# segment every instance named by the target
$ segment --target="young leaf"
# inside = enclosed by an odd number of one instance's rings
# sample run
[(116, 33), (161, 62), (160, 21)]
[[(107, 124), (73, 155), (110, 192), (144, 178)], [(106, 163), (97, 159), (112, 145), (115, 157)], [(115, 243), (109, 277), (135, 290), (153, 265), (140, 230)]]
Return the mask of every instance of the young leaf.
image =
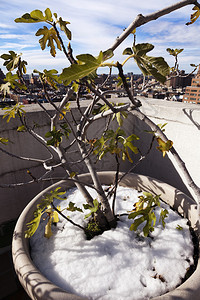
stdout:
[(10, 93), (10, 90), (11, 84), (12, 83), (8, 82), (4, 84), (3, 83), (0, 87), (0, 90), (3, 94), (4, 96), (4, 100), (6, 96), (6, 95)]
[[(130, 230), (132, 230), (136, 231), (139, 225), (143, 223), (144, 222), (146, 222), (143, 228), (143, 230), (144, 236), (148, 236), (150, 232), (152, 232), (153, 231), (156, 224), (156, 216), (154, 212), (155, 207), (160, 207), (160, 195), (153, 196), (151, 193), (145, 192), (144, 192), (142, 196), (139, 196), (139, 201), (134, 204), (134, 208), (130, 213), (128, 217), (130, 219), (134, 219), (134, 223), (130, 226)], [(169, 211), (161, 209), (160, 218), (159, 222), (162, 222), (163, 228), (165, 228), (165, 224), (164, 220), (167, 216), (168, 212)]]
[(13, 51), (9, 51), (9, 54), (4, 54), (0, 56), (1, 58), (5, 60), (4, 64), (2, 65), (6, 66), (6, 67), (8, 71), (12, 71), (18, 66), (20, 59), (21, 54), (19, 55)]
[(179, 225), (177, 225), (176, 229), (180, 231), (184, 230), (183, 229), (183, 227)]
[(21, 116), (26, 113), (25, 112), (25, 111), (21, 108), (25, 106), (17, 104), (16, 105), (10, 108), (11, 107), (6, 107), (2, 109), (7, 111), (4, 114), (3, 119), (7, 117), (7, 123), (12, 119), (10, 118), (15, 118), (16, 115)]
[(66, 35), (69, 40), (71, 40), (72, 36), (71, 31), (67, 28), (67, 24), (69, 24), (71, 23), (67, 21), (63, 21), (61, 17), (60, 17), (58, 22), (60, 26), (60, 29), (65, 32)]
[(21, 127), (20, 125), (17, 129), (18, 132), (22, 132), (26, 131), (26, 128), (23, 124)]
[(25, 13), (22, 17), (18, 18), (15, 19), (15, 22), (18, 23), (33, 23), (49, 21), (51, 22), (53, 21), (52, 16), (51, 10), (48, 7), (45, 11), (45, 17), (42, 12), (43, 11), (37, 10), (35, 10), (30, 13)]
[(44, 236), (49, 239), (52, 235), (51, 224), (52, 226), (52, 216), (50, 216), (47, 223), (45, 227), (45, 231)]
[(46, 43), (48, 42), (47, 46), (50, 47), (50, 52), (53, 57), (55, 57), (56, 53), (54, 42), (56, 43), (58, 49), (61, 50), (62, 50), (60, 41), (59, 40), (56, 32), (54, 28), (53, 27), (49, 29), (45, 26), (42, 27), (44, 28), (40, 28), (36, 33), (36, 36), (44, 35), (43, 36), (39, 41), (41, 48), (43, 51), (46, 47)]
[(162, 225), (164, 229), (165, 227), (165, 218), (168, 217), (168, 213), (169, 213), (167, 209), (162, 210), (164, 209), (162, 209), (160, 215), (159, 223), (162, 222)]
[(67, 210), (72, 212), (76, 211), (83, 212), (82, 209), (79, 208), (75, 206), (75, 203), (71, 202), (69, 202), (69, 207), (68, 205)]
[[(130, 219), (135, 219), (133, 223), (130, 227), (131, 232), (132, 230), (136, 231), (139, 225), (145, 222), (146, 222), (145, 226), (143, 228), (143, 232), (145, 237), (149, 235), (148, 234), (154, 230), (153, 226), (155, 226), (155, 222), (156, 218), (154, 213), (152, 212), (152, 208), (150, 207), (148, 207), (144, 209), (136, 212), (135, 213), (131, 213), (128, 217)], [(140, 215), (142, 216), (136, 219), (135, 218)]]
[(173, 56), (177, 57), (177, 55), (181, 53), (184, 49), (174, 49), (176, 50), (169, 48), (166, 49), (169, 54)]
[(165, 142), (159, 137), (158, 136), (157, 141), (159, 145), (157, 148), (157, 149), (163, 153), (163, 157), (165, 157), (166, 153), (167, 152), (172, 148), (173, 144), (174, 143), (170, 140), (169, 140), (166, 142)]
[(25, 90), (28, 88), (23, 84), (19, 83), (19, 78), (17, 74), (14, 74), (14, 75), (10, 72), (9, 71), (6, 75), (6, 79), (5, 77), (4, 81), (8, 81), (6, 82), (10, 84), (4, 85), (3, 86), (2, 90), (5, 92), (9, 90), (10, 87), (14, 89), (16, 87), (17, 87), (21, 89)]
[(39, 225), (42, 214), (42, 213), (41, 209), (39, 209), (34, 212), (34, 216), (35, 218), (30, 222), (26, 224), (28, 229), (25, 232), (25, 238), (30, 238), (36, 231)]
[(5, 144), (3, 145), (7, 145), (7, 144), (9, 140), (5, 138), (1, 137), (0, 138), (0, 143)]
[[(53, 211), (52, 217), (53, 219), (53, 223), (58, 223), (59, 221), (58, 212), (57, 211)], [(57, 209), (60, 210), (60, 208), (61, 207), (57, 206)]]
[(84, 209), (89, 209), (91, 212), (89, 214), (85, 215), (85, 219), (89, 217), (95, 213), (96, 213), (100, 206), (100, 204), (97, 199), (94, 199), (93, 202), (94, 206), (91, 206), (87, 204), (83, 204)]
[(47, 145), (50, 146), (58, 147), (62, 140), (63, 132), (62, 134), (61, 130), (57, 130), (56, 131), (55, 126), (52, 131), (46, 133), (45, 136), (46, 137), (51, 139), (47, 141)]
[(195, 9), (195, 12), (191, 15), (190, 19), (191, 21), (186, 23), (186, 25), (190, 25), (194, 23), (199, 17), (200, 15), (200, 11), (199, 7), (195, 5), (193, 8), (194, 11)]
[(113, 57), (114, 55), (113, 51), (109, 49), (108, 50), (103, 52), (103, 61), (105, 61)]
[(53, 22), (52, 13), (50, 9), (48, 7), (45, 11), (45, 16), (46, 20), (51, 21), (49, 22)]
[(28, 228), (29, 229), (25, 231), (25, 237), (28, 238), (29, 238), (34, 234), (38, 227), (40, 222), (41, 217), (46, 211), (49, 217), (48, 222), (45, 228), (45, 236), (49, 238), (52, 234), (51, 229), (52, 217), (55, 223), (57, 219), (57, 217), (55, 211), (51, 208), (51, 204), (55, 198), (56, 199), (63, 200), (62, 196), (66, 193), (64, 192), (60, 192), (61, 187), (57, 187), (56, 189), (45, 195), (43, 199), (40, 201), (42, 202), (37, 205), (37, 209), (34, 212), (34, 219), (30, 222), (26, 224)]
[(57, 89), (58, 89), (56, 83), (59, 83), (59, 79), (58, 74), (57, 76), (58, 71), (54, 69), (48, 70), (44, 69), (43, 72), (37, 71), (39, 70), (34, 69), (33, 72), (34, 73), (38, 73), (41, 81), (45, 83), (48, 83), (52, 88)]
[(46, 20), (45, 15), (44, 17), (42, 11), (38, 10), (35, 10), (30, 13), (31, 18), (40, 20), (41, 21), (45, 21)]
[(34, 23), (41, 22), (41, 21), (40, 19), (36, 19), (32, 18), (30, 14), (28, 13), (24, 13), (26, 14), (22, 15), (22, 17), (18, 18), (15, 19), (15, 22), (18, 23)]
[(123, 55), (132, 55), (133, 54), (133, 50), (129, 47), (130, 48), (126, 48), (123, 52)]

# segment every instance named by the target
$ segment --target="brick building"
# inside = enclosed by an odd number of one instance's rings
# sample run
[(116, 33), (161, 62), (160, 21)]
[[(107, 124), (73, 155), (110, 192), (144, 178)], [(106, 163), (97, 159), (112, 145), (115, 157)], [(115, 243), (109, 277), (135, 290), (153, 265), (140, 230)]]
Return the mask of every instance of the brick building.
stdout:
[(192, 82), (193, 75), (189, 74), (190, 75), (186, 75), (184, 70), (183, 70), (181, 71), (180, 72), (180, 76), (176, 76), (172, 77), (168, 80), (166, 82), (166, 86), (168, 87), (172, 87), (174, 89), (179, 88), (183, 88), (187, 86), (190, 86), (191, 84), (191, 80)]
[(191, 103), (200, 104), (200, 64), (199, 67), (196, 77), (192, 79), (191, 86), (187, 86), (185, 92), (184, 96), (183, 94), (183, 99), (182, 101), (186, 103)]

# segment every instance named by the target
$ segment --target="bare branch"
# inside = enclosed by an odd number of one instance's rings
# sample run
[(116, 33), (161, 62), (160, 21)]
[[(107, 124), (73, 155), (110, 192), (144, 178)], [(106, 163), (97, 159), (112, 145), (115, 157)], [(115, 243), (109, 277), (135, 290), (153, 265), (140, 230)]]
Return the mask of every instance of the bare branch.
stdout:
[[(172, 155), (172, 159), (177, 163), (178, 167), (181, 172), (181, 174), (185, 180), (190, 190), (194, 197), (194, 200), (196, 197), (196, 202), (199, 203), (200, 203), (200, 189), (194, 182), (190, 174), (185, 165), (185, 164), (173, 146), (170, 150), (169, 150)], [(163, 132), (158, 126), (139, 110), (133, 110), (132, 113), (137, 116), (140, 120), (144, 121), (151, 129), (161, 137), (164, 142), (167, 142), (168, 140), (166, 136)]]
[(141, 14), (138, 15), (135, 19), (127, 28), (116, 40), (114, 43), (109, 49), (113, 51), (131, 34), (134, 29), (139, 27), (153, 20), (155, 20), (174, 11), (179, 9), (185, 6), (193, 4), (196, 5), (198, 4), (199, 5), (196, 0), (184, 0), (160, 10), (145, 16), (144, 16)]
[(130, 90), (125, 77), (123, 71), (122, 65), (119, 63), (117, 63), (117, 67), (119, 71), (119, 76), (121, 77), (123, 84), (124, 87), (132, 104), (137, 107), (141, 106), (140, 100), (139, 102), (136, 98), (135, 100)]
[(46, 159), (44, 160), (33, 158), (25, 157), (16, 155), (16, 154), (11, 153), (0, 147), (0, 151), (10, 156), (11, 157), (12, 157), (23, 160), (35, 162), (42, 163), (42, 164), (50, 160), (51, 158)]

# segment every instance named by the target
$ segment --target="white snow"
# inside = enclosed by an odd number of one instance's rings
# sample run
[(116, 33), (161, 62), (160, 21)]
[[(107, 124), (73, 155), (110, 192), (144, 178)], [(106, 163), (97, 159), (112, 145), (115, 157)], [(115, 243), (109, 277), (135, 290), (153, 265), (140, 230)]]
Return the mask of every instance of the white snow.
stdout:
[[(133, 220), (128, 220), (127, 216), (120, 217), (117, 228), (106, 232), (90, 240), (86, 240), (84, 234), (81, 229), (76, 228), (68, 222), (61, 218), (57, 226), (53, 226), (53, 236), (49, 239), (44, 238), (44, 227), (46, 223), (45, 220), (31, 239), (31, 253), (34, 263), (47, 278), (62, 288), (75, 294), (88, 297), (88, 299), (113, 300), (131, 300), (148, 299), (155, 296), (163, 294), (175, 288), (181, 281), (190, 265), (193, 264), (193, 245), (188, 225), (187, 220), (182, 218), (165, 204), (162, 205), (169, 210), (169, 216), (166, 220), (166, 227), (163, 231), (161, 224), (157, 224), (156, 228), (150, 237), (144, 237), (141, 233), (128, 230)], [(116, 212), (119, 213), (130, 211), (133, 207), (134, 202), (138, 201), (138, 197), (139, 193), (135, 190), (125, 187), (118, 187), (117, 198)], [(67, 192), (67, 199), (60, 202), (61, 208), (67, 207), (67, 203), (70, 201), (74, 202), (78, 207), (82, 208), (83, 199), (80, 193), (77, 189), (73, 189)], [(85, 213), (75, 212), (71, 212), (64, 210), (65, 214), (78, 223), (84, 225), (85, 223), (84, 217)], [(179, 224), (183, 229), (178, 231), (176, 228)]]

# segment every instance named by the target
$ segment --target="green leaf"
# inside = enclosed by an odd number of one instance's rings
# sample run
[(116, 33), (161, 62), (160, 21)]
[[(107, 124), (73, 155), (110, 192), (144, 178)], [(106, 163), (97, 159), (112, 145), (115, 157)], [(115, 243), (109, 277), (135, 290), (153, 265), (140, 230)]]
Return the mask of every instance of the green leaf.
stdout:
[(18, 18), (15, 19), (15, 22), (18, 23), (34, 23), (41, 22), (41, 20), (36, 19), (32, 18), (30, 14), (28, 13), (24, 13), (26, 14), (22, 15), (22, 17)]
[[(59, 222), (59, 218), (58, 213), (57, 211), (53, 211), (52, 217), (53, 219), (53, 223), (58, 223)], [(57, 206), (57, 208), (60, 212), (60, 206)]]
[(134, 53), (135, 55), (139, 57), (140, 56), (146, 55), (147, 52), (149, 52), (154, 49), (154, 46), (152, 44), (148, 43), (140, 43), (142, 44), (138, 44), (133, 47)]
[(122, 120), (120, 112), (116, 113), (116, 118), (119, 125), (120, 126), (122, 126), (123, 122), (123, 120)]
[(154, 231), (154, 228), (152, 226), (152, 220), (149, 218), (147, 218), (147, 220), (146, 224), (143, 228), (143, 233), (146, 238), (148, 236), (150, 232)]
[(165, 61), (163, 57), (155, 57), (147, 56), (146, 53), (152, 50), (155, 47), (151, 44), (147, 43), (142, 43), (144, 44), (137, 44), (137, 45), (133, 47), (134, 53), (134, 58), (138, 66), (141, 70), (144, 75), (149, 76), (147, 75), (152, 75), (155, 79), (162, 83), (166, 82), (166, 76), (170, 73), (170, 69), (168, 65)]
[(103, 61), (107, 60), (113, 57), (114, 55), (113, 51), (109, 49), (108, 50), (103, 52)]
[(189, 65), (196, 68), (198, 67), (198, 65), (192, 64)]
[(60, 197), (62, 196), (66, 193), (64, 192), (62, 192), (58, 191), (62, 188), (61, 187), (57, 187), (56, 189), (51, 191), (50, 193), (46, 194), (43, 201), (47, 201), (47, 202), (49, 205), (52, 201), (53, 202), (54, 199), (58, 199), (60, 200), (67, 199), (65, 198)]
[(69, 24), (71, 23), (67, 21), (63, 21), (61, 17), (60, 17), (58, 22), (60, 26), (60, 29), (65, 32), (66, 35), (69, 40), (71, 40), (72, 36), (71, 32), (67, 27), (68, 23)]
[(56, 217), (55, 213), (54, 215), (54, 211), (51, 207), (51, 204), (55, 198), (61, 200), (66, 199), (61, 197), (62, 196), (66, 193), (64, 192), (60, 192), (61, 187), (58, 187), (54, 190), (50, 191), (50, 193), (47, 193), (41, 201), (42, 202), (38, 204), (36, 209), (34, 212), (34, 219), (28, 223), (26, 224), (28, 228), (25, 232), (25, 237), (28, 238), (29, 238), (34, 234), (38, 227), (40, 222), (41, 216), (46, 212), (48, 212), (49, 218), (47, 226), (45, 228), (45, 236), (49, 238), (51, 235), (51, 228), (52, 218)]
[(25, 232), (25, 238), (30, 238), (36, 231), (39, 225), (40, 221), (42, 215), (41, 210), (37, 210), (39, 211), (35, 211), (34, 215), (35, 217), (32, 221), (26, 224), (28, 229)]
[[(160, 195), (153, 196), (151, 193), (145, 192), (142, 194), (145, 196), (139, 196), (139, 201), (134, 204), (134, 208), (130, 213), (128, 217), (129, 219), (133, 219), (135, 221), (130, 225), (130, 230), (132, 230), (136, 231), (138, 228), (138, 226), (145, 222), (147, 223), (143, 226), (143, 232), (144, 236), (148, 236), (150, 232), (152, 232), (153, 231), (156, 224), (156, 216), (154, 212), (155, 207), (160, 207), (160, 201), (159, 199)], [(165, 228), (165, 224), (164, 219), (168, 216), (168, 212), (165, 208), (165, 210), (161, 209), (159, 222), (162, 222), (163, 228)]]
[[(46, 43), (49, 48), (50, 46), (50, 52), (53, 57), (55, 57), (56, 53), (54, 42), (56, 44), (58, 49), (61, 50), (62, 50), (60, 41), (54, 28), (52, 26), (49, 30), (46, 26), (43, 26), (43, 28), (41, 28), (36, 32), (36, 36), (38, 36), (43, 35), (43, 36), (39, 41), (41, 48), (43, 51), (46, 47)], [(48, 45), (47, 43), (48, 41)]]
[(6, 67), (8, 71), (12, 71), (18, 66), (21, 54), (19, 55), (13, 51), (9, 51), (9, 54), (4, 54), (0, 56), (1, 58), (5, 60), (4, 64), (2, 65), (6, 66)]
[(47, 20), (51, 22), (53, 21), (52, 16), (51, 10), (48, 7), (45, 11), (45, 17), (42, 12), (43, 11), (38, 10), (34, 10), (29, 14), (30, 13), (25, 13), (22, 17), (18, 18), (15, 19), (15, 22), (18, 23), (34, 23), (47, 21)]
[(127, 141), (124, 146), (129, 148), (133, 153), (138, 154), (138, 148), (134, 146), (133, 145), (132, 143)]
[(1, 137), (0, 138), (0, 143), (5, 144), (3, 145), (7, 145), (7, 144), (9, 140), (5, 138)]
[(84, 209), (89, 209), (91, 212), (89, 214), (85, 215), (85, 219), (89, 217), (95, 213), (96, 213), (100, 206), (100, 204), (97, 199), (94, 199), (93, 201), (93, 205), (95, 206), (91, 206), (87, 204), (83, 204)]
[(14, 75), (10, 72), (9, 72), (6, 74), (6, 78), (3, 80), (7, 82), (7, 84), (2, 86), (1, 89), (5, 93), (9, 91), (10, 87), (14, 89), (16, 87), (17, 87), (21, 89), (25, 90), (28, 88), (23, 84), (19, 83), (19, 78), (17, 74), (14, 74)]
[(21, 132), (26, 131), (26, 128), (23, 124), (21, 127), (20, 125), (17, 129), (18, 132)]
[(44, 69), (43, 72), (37, 71), (39, 70), (34, 69), (33, 72), (34, 73), (38, 73), (41, 81), (44, 83), (48, 83), (52, 88), (57, 89), (58, 89), (57, 84), (55, 83), (60, 83), (60, 81), (58, 75), (57, 76), (58, 71), (54, 69), (50, 70), (48, 70)]
[(70, 174), (70, 178), (71, 178), (75, 177), (77, 173), (75, 172), (71, 172)]
[(51, 139), (47, 141), (47, 145), (50, 146), (58, 147), (61, 142), (62, 142), (62, 138), (63, 134), (61, 131), (62, 130), (56, 130), (54, 126), (53, 129), (53, 130), (49, 132), (48, 131), (45, 135), (45, 137), (50, 138), (51, 138)]
[(169, 140), (166, 142), (165, 142), (159, 137), (157, 137), (157, 141), (159, 145), (157, 148), (157, 149), (163, 153), (163, 157), (165, 157), (166, 153), (167, 152), (172, 148), (173, 144), (174, 143), (170, 140)]
[(131, 48), (127, 48), (123, 51), (123, 55), (132, 55), (133, 54), (133, 50)]
[(184, 230), (183, 229), (183, 227), (179, 225), (177, 225), (176, 229), (180, 231)]
[(190, 22), (187, 22), (186, 25), (190, 25), (194, 23), (199, 17), (200, 15), (200, 11), (199, 7), (195, 5), (193, 8), (193, 10), (194, 10), (196, 11), (192, 14), (190, 18)]
[(165, 218), (168, 217), (169, 212), (167, 211), (169, 210), (165, 209), (163, 210), (162, 208), (160, 215), (159, 224), (161, 222), (164, 229), (165, 227)]
[(3, 94), (5, 99), (6, 95), (10, 93), (10, 91), (11, 83), (9, 82), (6, 83), (1, 85), (0, 90)]
[(173, 56), (177, 57), (177, 55), (181, 53), (184, 49), (174, 49), (168, 48), (166, 49), (169, 54)]
[(143, 223), (145, 221), (145, 217), (143, 216), (135, 220), (135, 222), (131, 224), (130, 229), (132, 231), (136, 231), (139, 225)]
[(19, 105), (18, 102), (15, 106), (11, 107), (6, 107), (2, 109), (7, 111), (4, 114), (3, 119), (7, 117), (7, 124), (12, 118), (14, 119), (16, 115), (20, 117), (24, 114), (25, 114), (25, 111), (21, 108), (25, 107), (23, 105)]
[(52, 235), (51, 224), (52, 226), (52, 217), (50, 216), (47, 223), (45, 227), (45, 231), (44, 236), (49, 239)]
[(100, 67), (103, 61), (103, 53), (102, 50), (97, 58), (89, 54), (85, 54), (79, 55), (77, 56), (78, 64), (73, 64), (69, 67), (68, 68), (64, 68), (63, 71), (60, 76), (60, 79), (67, 85), (72, 81), (82, 79), (82, 78), (87, 76), (97, 70), (98, 67)]
[(165, 123), (163, 124), (157, 124), (158, 127), (164, 132), (165, 131), (164, 127), (169, 123)]
[(48, 7), (45, 11), (45, 16), (46, 20), (51, 21), (49, 22), (53, 22), (52, 13), (50, 9)]
[(33, 19), (37, 19), (41, 21), (45, 21), (46, 19), (45, 15), (44, 17), (42, 11), (38, 10), (35, 10), (30, 13), (30, 17)]
[[(71, 130), (67, 127), (69, 126), (65, 123), (61, 124), (60, 125), (61, 129), (62, 128), (64, 135), (66, 139), (69, 139), (69, 134), (70, 136)], [(66, 111), (70, 111), (67, 109), (66, 107)]]
[(75, 203), (71, 202), (69, 202), (69, 207), (68, 205), (67, 210), (72, 212), (76, 211), (83, 212), (83, 210), (75, 206)]

